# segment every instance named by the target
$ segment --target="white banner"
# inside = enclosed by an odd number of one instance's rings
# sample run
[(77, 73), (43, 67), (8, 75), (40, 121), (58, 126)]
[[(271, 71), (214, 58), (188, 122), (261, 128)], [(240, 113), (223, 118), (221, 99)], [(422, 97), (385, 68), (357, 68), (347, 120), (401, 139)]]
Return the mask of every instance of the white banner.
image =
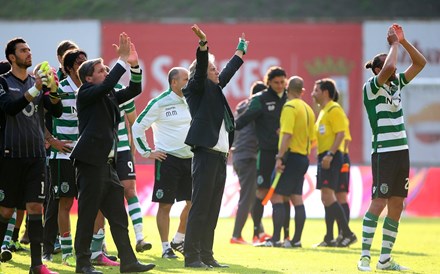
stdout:
[[(440, 165), (440, 138), (436, 138), (440, 133), (440, 109), (436, 103), (440, 102), (440, 87), (437, 83), (440, 76), (440, 21), (401, 21), (366, 21), (363, 25), (363, 63), (365, 63), (379, 53), (388, 53), (389, 47), (386, 38), (388, 27), (394, 23), (398, 23), (403, 27), (405, 38), (415, 46), (424, 55), (428, 62), (422, 72), (408, 86), (403, 89), (403, 102), (406, 126), (410, 148), (410, 155), (411, 163), (419, 166), (425, 164), (436, 165)], [(371, 131), (365, 110), (363, 110), (363, 118), (364, 136), (363, 140), (364, 162), (370, 163), (371, 147)], [(403, 72), (410, 66), (411, 60), (404, 48), (400, 46), (398, 57), (397, 72)], [(417, 115), (421, 111), (428, 112), (434, 118), (423, 121), (421, 114)], [(373, 75), (371, 71), (364, 69), (364, 82)], [(421, 83), (425, 83), (432, 82), (428, 86)]]
[(101, 53), (101, 25), (100, 21), (94, 20), (86, 21), (38, 21), (26, 22), (0, 21), (0, 27), (1, 31), (0, 42), (3, 52), (1, 59), (7, 59), (4, 55), (4, 49), (8, 41), (16, 37), (20, 37), (24, 39), (31, 49), (32, 55), (33, 65), (31, 69), (37, 64), (44, 61), (49, 61), (52, 67), (58, 68), (58, 62), (56, 50), (59, 44), (63, 40), (72, 40), (82, 49), (87, 53), (89, 59), (100, 57)]

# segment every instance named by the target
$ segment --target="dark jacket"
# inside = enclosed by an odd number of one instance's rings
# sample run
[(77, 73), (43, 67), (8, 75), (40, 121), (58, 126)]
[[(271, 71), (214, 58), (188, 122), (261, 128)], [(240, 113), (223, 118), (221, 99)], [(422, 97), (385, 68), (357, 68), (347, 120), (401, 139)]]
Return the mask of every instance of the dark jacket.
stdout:
[(45, 149), (44, 126), (44, 110), (51, 112), (55, 117), (60, 117), (62, 113), (62, 104), (60, 100), (57, 104), (52, 104), (47, 94), (41, 94), (37, 96), (30, 102), (24, 96), (25, 92), (35, 84), (35, 77), (28, 75), (24, 81), (18, 78), (10, 71), (0, 77), (0, 154), (5, 157), (18, 158), (43, 158), (46, 156)]
[[(224, 118), (225, 108), (232, 122), (234, 121), (233, 115), (222, 90), (227, 84), (242, 64), (243, 60), (239, 57), (234, 55), (221, 72), (219, 76), (220, 83), (216, 84), (207, 78), (208, 60), (208, 51), (201, 51), (197, 48), (197, 61), (196, 70), (194, 76), (189, 79), (187, 86), (183, 89), (183, 93), (187, 101), (192, 118), (191, 125), (186, 138), (185, 143), (191, 146), (200, 146), (210, 148), (214, 147), (218, 141), (220, 128)], [(229, 133), (229, 147), (231, 147), (234, 137), (234, 130)]]
[(78, 141), (71, 154), (70, 158), (93, 165), (103, 165), (107, 163), (108, 156), (115, 142), (117, 142), (117, 134), (120, 117), (119, 104), (125, 102), (141, 93), (141, 81), (133, 82), (133, 75), (128, 87), (116, 93), (114, 89), (119, 80), (126, 70), (121, 65), (117, 63), (107, 76), (103, 83), (96, 85), (89, 83), (84, 83), (80, 88), (78, 93), (77, 102), (79, 137)]
[(279, 136), (277, 132), (280, 126), (280, 117), (282, 108), (286, 101), (287, 96), (285, 92), (281, 98), (280, 98), (274, 90), (269, 87), (268, 89), (258, 93), (253, 96), (249, 105), (245, 112), (236, 119), (236, 129), (238, 130), (242, 128), (252, 121), (255, 121), (256, 132), (260, 149), (269, 150), (278, 150), (278, 144)]
[[(248, 159), (257, 159), (258, 144), (258, 140), (256, 135), (255, 124), (254, 122), (251, 122), (239, 130), (236, 130), (235, 135), (233, 146), (231, 149), (232, 153), (232, 159), (234, 163), (239, 160)], [(250, 99), (245, 99), (238, 104), (236, 108), (236, 115), (237, 119), (247, 108), (250, 102)]]

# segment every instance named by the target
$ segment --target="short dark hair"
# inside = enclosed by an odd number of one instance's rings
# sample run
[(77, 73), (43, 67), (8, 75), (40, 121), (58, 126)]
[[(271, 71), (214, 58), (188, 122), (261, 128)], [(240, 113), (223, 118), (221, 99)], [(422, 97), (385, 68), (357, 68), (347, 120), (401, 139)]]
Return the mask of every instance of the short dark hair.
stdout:
[(8, 42), (5, 48), (5, 56), (9, 63), (11, 63), (11, 59), (10, 61), (9, 56), (11, 54), (14, 54), (15, 56), (16, 45), (22, 43), (24, 43), (25, 45), (26, 41), (23, 38), (19, 37), (15, 38), (14, 38), (9, 41)]
[(366, 70), (367, 69), (371, 69), (374, 75), (376, 75), (375, 68), (382, 68), (383, 66), (384, 60), (383, 62), (382, 57), (387, 57), (387, 54), (385, 53), (379, 53), (381, 54), (377, 54), (373, 59), (373, 60), (368, 61), (365, 65)]
[(267, 89), (267, 86), (261, 81), (256, 81), (252, 84), (251, 89), (251, 96), (263, 90)]
[(67, 74), (69, 74), (75, 63), (77, 59), (80, 55), (84, 55), (87, 59), (87, 55), (83, 50), (77, 49), (72, 49), (74, 50), (70, 50), (66, 51), (62, 58), (62, 64), (64, 69)]
[(319, 86), (321, 90), (327, 90), (329, 94), (329, 96), (333, 101), (337, 102), (339, 98), (339, 93), (336, 87), (336, 84), (334, 80), (329, 78), (324, 78), (320, 80), (317, 80), (315, 83)]
[(288, 92), (292, 92), (301, 93), (303, 89), (304, 85), (304, 82), (302, 78), (298, 76), (293, 76), (289, 78), (288, 87)]
[(69, 40), (64, 40), (60, 42), (57, 48), (57, 55), (60, 56), (64, 56), (65, 53), (69, 50), (78, 49), (79, 47), (73, 41)]
[(179, 69), (175, 68), (173, 68), (169, 71), (168, 76), (168, 82), (171, 87), (172, 80), (177, 78), (179, 73)]
[(6, 73), (11, 70), (11, 65), (7, 60), (3, 60), (1, 61), (0, 62), (0, 75)]
[(273, 79), (273, 78), (282, 76), (287, 77), (285, 70), (280, 67), (276, 66), (271, 66), (273, 67), (270, 67), (266, 73), (266, 74), (264, 78), (264, 82), (267, 86), (268, 84), (268, 82)]
[(103, 64), (103, 59), (101, 58), (96, 58), (98, 59), (94, 59), (88, 60), (86, 61), (81, 64), (78, 70), (78, 77), (83, 85), (85, 83), (87, 82), (86, 79), (87, 76), (92, 76), (93, 74), (95, 65), (99, 64)]

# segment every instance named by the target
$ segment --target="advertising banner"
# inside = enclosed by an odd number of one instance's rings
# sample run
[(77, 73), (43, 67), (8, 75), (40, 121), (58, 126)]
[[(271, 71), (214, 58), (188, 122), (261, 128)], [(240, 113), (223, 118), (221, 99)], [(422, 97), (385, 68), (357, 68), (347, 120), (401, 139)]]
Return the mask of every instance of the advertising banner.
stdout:
[[(263, 78), (268, 68), (272, 66), (281, 66), (286, 70), (288, 77), (298, 75), (304, 78), (306, 91), (304, 97), (308, 103), (312, 103), (311, 94), (315, 80), (325, 77), (331, 77), (336, 80), (341, 96), (340, 102), (344, 107), (351, 122), (351, 129), (353, 140), (350, 150), (352, 162), (362, 161), (361, 91), (362, 27), (357, 23), (349, 24), (325, 23), (327, 24), (310, 23), (274, 24), (275, 23), (229, 24), (199, 24), (207, 36), (209, 51), (215, 55), (217, 67), (221, 69), (234, 53), (240, 36), (244, 32), (250, 42), (248, 52), (244, 57), (244, 64), (223, 91), (233, 109), (239, 101), (249, 96), (252, 83)], [(167, 73), (174, 66), (188, 67), (195, 58), (198, 39), (191, 30), (191, 24), (118, 23), (105, 21), (102, 25), (102, 54), (108, 64), (115, 62), (115, 53), (111, 45), (118, 42), (118, 34), (124, 31), (131, 36), (141, 59), (143, 71), (143, 93), (135, 100), (139, 112), (145, 107), (148, 101), (168, 88)], [(138, 163), (145, 163), (145, 159), (137, 157)]]
[[(404, 216), (421, 217), (440, 217), (440, 184), (436, 183), (440, 180), (440, 168), (412, 168), (410, 172), (410, 180), (408, 197), (405, 201), (405, 205)], [(372, 181), (371, 168), (368, 166), (352, 166), (350, 171), (351, 175), (349, 187), (349, 194), (348, 199), (350, 207), (350, 213), (352, 218), (362, 217), (368, 209), (371, 199), (371, 191)], [(137, 191), (143, 215), (151, 216), (155, 216), (158, 208), (158, 204), (151, 201), (153, 193), (154, 179), (154, 165), (136, 165), (137, 181)], [(312, 218), (324, 218), (324, 207), (321, 201), (321, 192), (316, 189), (316, 166), (312, 164), (309, 168), (305, 178), (303, 189), (303, 196), (307, 217)], [(227, 178), (220, 213), (220, 217), (234, 217), (236, 212), (239, 199), (240, 185), (231, 165), (227, 166)], [(185, 204), (184, 202), (179, 202), (174, 204), (171, 210), (171, 216), (178, 217)], [(272, 207), (270, 203), (265, 207), (264, 214), (265, 217), (270, 217), (272, 213)], [(77, 206), (76, 201), (72, 212), (76, 212)], [(294, 210), (292, 206), (291, 214), (294, 216)]]

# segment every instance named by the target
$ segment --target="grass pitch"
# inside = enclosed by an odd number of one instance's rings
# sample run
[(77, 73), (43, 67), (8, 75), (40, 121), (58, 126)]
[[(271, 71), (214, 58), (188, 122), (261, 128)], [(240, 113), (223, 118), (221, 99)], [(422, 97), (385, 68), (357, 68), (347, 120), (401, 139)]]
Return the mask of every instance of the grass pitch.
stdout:
[[(302, 241), (303, 249), (293, 249), (257, 247), (249, 245), (229, 244), (235, 219), (229, 218), (220, 218), (217, 226), (214, 247), (214, 256), (221, 263), (227, 264), (231, 267), (227, 269), (197, 270), (184, 268), (182, 254), (177, 260), (161, 259), (162, 248), (154, 217), (144, 217), (144, 232), (147, 241), (153, 242), (153, 249), (136, 255), (141, 262), (156, 263), (156, 268), (147, 273), (192, 273), (206, 271), (213, 273), (352, 273), (358, 272), (356, 266), (361, 251), (361, 219), (350, 220), (351, 229), (358, 235), (358, 242), (349, 248), (312, 248), (313, 245), (322, 241), (325, 231), (324, 219), (307, 219), (305, 226)], [(440, 273), (440, 218), (426, 219), (403, 218), (400, 225), (398, 237), (392, 254), (397, 262), (412, 269), (405, 273)], [(3, 273), (9, 274), (28, 273), (30, 262), (29, 252), (14, 253), (11, 261), (2, 264)], [(374, 273), (380, 250), (383, 218), (381, 218), (376, 233), (372, 250), (372, 268)], [(49, 268), (60, 273), (76, 273), (74, 268), (61, 265), (61, 254), (54, 255), (54, 262), (48, 264)], [(252, 221), (249, 217), (243, 232), (244, 239), (250, 241), (252, 234)], [(111, 254), (116, 254), (116, 249), (112, 241), (109, 229), (107, 228), (106, 241)], [(104, 273), (119, 273), (119, 267), (96, 267)], [(170, 241), (176, 231), (178, 218), (171, 219)], [(263, 222), (268, 233), (272, 233), (272, 222), (270, 218), (264, 218)], [(130, 238), (134, 241), (134, 232), (130, 226)], [(294, 230), (294, 224), (293, 219), (290, 228), (292, 237)], [(72, 218), (72, 223), (76, 225), (76, 216)]]

